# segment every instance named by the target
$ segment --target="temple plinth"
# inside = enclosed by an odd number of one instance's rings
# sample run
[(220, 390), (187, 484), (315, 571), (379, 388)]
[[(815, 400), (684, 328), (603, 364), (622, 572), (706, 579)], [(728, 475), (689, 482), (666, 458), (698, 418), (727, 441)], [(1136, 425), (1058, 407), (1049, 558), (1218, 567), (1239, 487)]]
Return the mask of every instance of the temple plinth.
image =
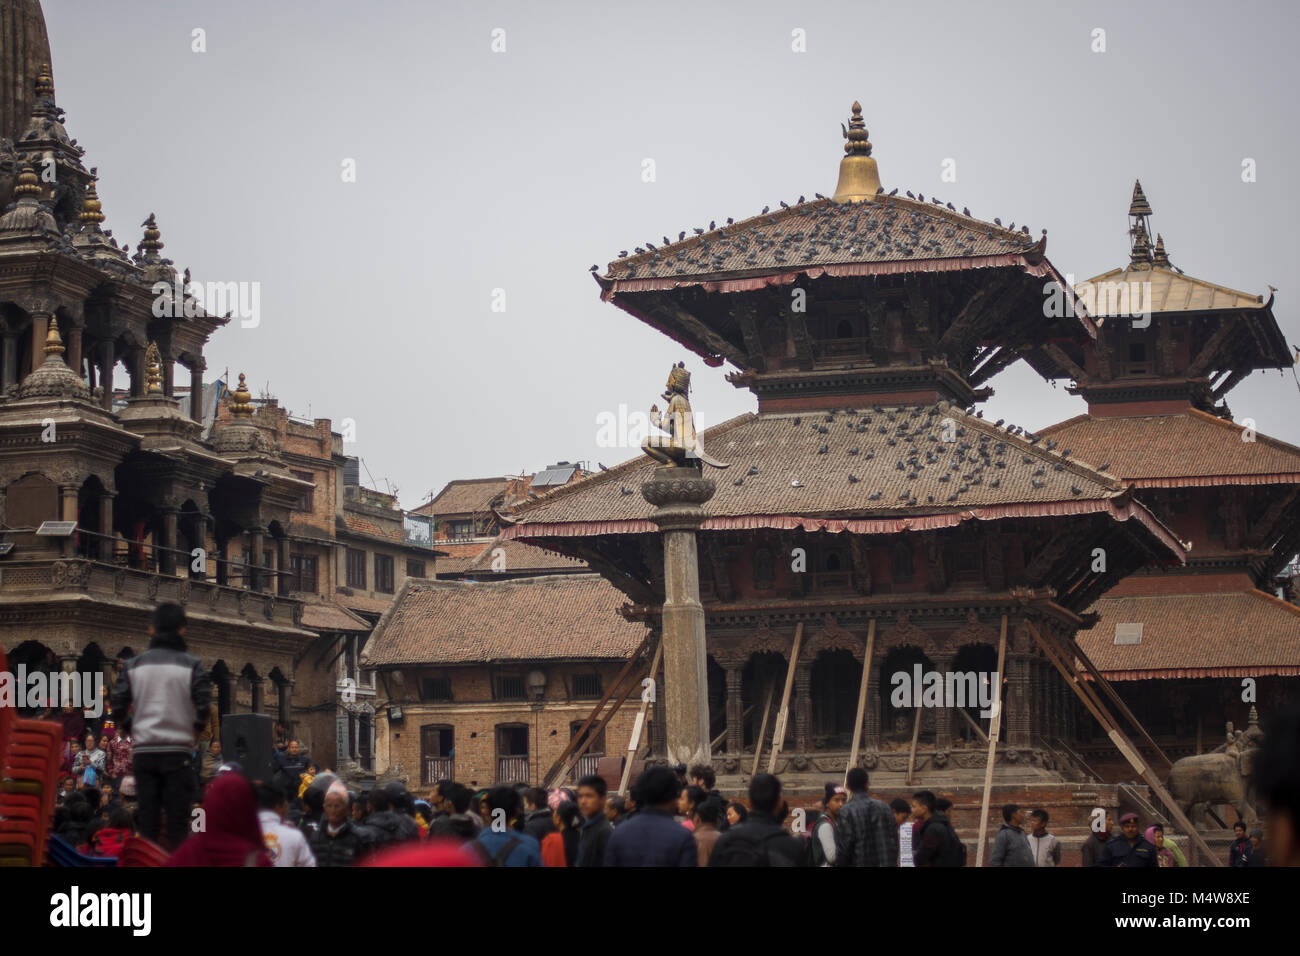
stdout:
[(699, 567), (696, 534), (705, 517), (702, 504), (714, 496), (716, 485), (695, 467), (660, 466), (641, 487), (642, 496), (655, 507), (649, 518), (663, 533), (664, 573), (664, 600), (662, 608), (662, 630), (664, 679), (662, 688), (668, 758), (675, 763), (711, 763), (707, 693), (705, 618), (699, 590)]

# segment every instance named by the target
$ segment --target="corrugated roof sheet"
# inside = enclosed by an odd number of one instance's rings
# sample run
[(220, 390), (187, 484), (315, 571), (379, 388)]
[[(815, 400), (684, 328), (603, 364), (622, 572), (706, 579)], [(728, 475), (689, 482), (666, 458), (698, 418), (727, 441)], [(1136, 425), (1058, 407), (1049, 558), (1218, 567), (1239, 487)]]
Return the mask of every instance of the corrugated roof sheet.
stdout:
[(625, 660), (636, 650), (646, 633), (644, 625), (626, 620), (618, 611), (627, 598), (598, 574), (535, 577), (494, 582), (422, 582), (405, 584), (392, 609), (380, 623), (364, 651), (370, 666), (421, 664), (433, 665), (545, 660)]
[[(1128, 267), (1111, 270), (1076, 286), (1076, 290), (1089, 304), (1089, 311), (1095, 318), (1118, 314), (1130, 315), (1141, 310), (1155, 313), (1235, 309), (1256, 310), (1264, 308), (1264, 298), (1217, 285), (1161, 267), (1138, 269)], [(1144, 308), (1132, 308), (1125, 308), (1099, 288), (1104, 283), (1125, 284), (1142, 283), (1141, 301)], [(1093, 286), (1090, 294), (1085, 286)]]

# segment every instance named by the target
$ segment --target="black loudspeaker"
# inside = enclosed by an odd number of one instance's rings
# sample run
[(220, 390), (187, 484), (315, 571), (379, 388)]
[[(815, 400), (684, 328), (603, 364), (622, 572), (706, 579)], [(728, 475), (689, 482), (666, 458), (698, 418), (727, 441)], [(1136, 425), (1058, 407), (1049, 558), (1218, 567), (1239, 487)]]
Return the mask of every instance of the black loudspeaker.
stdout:
[(258, 714), (230, 714), (221, 719), (222, 762), (238, 762), (249, 779), (270, 782), (275, 772), (273, 729), (273, 720), (270, 715)]

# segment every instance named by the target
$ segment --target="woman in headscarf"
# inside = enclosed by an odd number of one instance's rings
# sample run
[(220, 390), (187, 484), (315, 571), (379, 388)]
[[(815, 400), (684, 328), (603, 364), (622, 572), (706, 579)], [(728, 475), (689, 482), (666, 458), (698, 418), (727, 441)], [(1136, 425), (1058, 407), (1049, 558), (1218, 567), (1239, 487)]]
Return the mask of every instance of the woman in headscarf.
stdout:
[(1159, 823), (1146, 828), (1145, 835), (1146, 840), (1157, 848), (1158, 867), (1184, 867), (1188, 865), (1181, 851), (1172, 840), (1165, 840), (1163, 828)]
[(208, 787), (204, 797), (204, 827), (202, 831), (189, 837), (167, 861), (166, 866), (229, 867), (272, 867), (271, 862), (265, 851), (258, 816), (256, 793), (251, 783), (239, 773), (229, 772), (218, 775)]

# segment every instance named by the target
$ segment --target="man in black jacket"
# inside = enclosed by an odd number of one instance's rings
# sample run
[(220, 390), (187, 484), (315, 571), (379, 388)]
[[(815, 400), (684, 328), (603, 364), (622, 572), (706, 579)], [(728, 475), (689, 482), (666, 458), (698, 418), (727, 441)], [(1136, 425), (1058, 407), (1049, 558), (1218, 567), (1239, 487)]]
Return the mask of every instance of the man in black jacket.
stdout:
[(605, 812), (607, 785), (605, 779), (597, 775), (588, 775), (579, 779), (577, 786), (577, 803), (583, 819), (576, 865), (580, 867), (603, 866), (606, 845), (613, 830)]
[(348, 795), (342, 783), (334, 782), (324, 797), (324, 817), (318, 830), (310, 834), (309, 842), (318, 867), (340, 867), (354, 865), (367, 849), (367, 841), (349, 818)]
[(810, 862), (804, 840), (788, 833), (782, 825), (788, 809), (782, 797), (782, 789), (779, 779), (772, 774), (762, 773), (753, 777), (749, 790), (751, 812), (745, 822), (724, 832), (719, 836), (709, 859), (709, 866), (809, 866)]
[(961, 867), (961, 856), (960, 845), (947, 815), (936, 810), (936, 796), (930, 791), (918, 791), (911, 799), (912, 814), (921, 824), (918, 834), (914, 857), (916, 867)]
[(382, 788), (377, 788), (371, 792), (370, 803), (374, 811), (364, 821), (363, 837), (367, 837), (373, 850), (378, 850), (390, 845), (419, 839), (420, 833), (412, 815), (408, 812), (411, 805), (409, 794), (400, 782), (392, 782)]
[(193, 788), (193, 754), (197, 734), (206, 726), (211, 704), (210, 685), (197, 658), (187, 654), (185, 641), (186, 617), (180, 605), (165, 602), (154, 610), (150, 629), (150, 649), (124, 663), (111, 696), (114, 722), (130, 731), (133, 741), (133, 768), (137, 789), (139, 834), (156, 842), (161, 828), (160, 816), (165, 814), (167, 842), (173, 850), (188, 836)]
[(1141, 835), (1137, 814), (1130, 812), (1122, 816), (1120, 820), (1121, 835), (1114, 838), (1105, 846), (1097, 864), (1100, 867), (1115, 867), (1138, 868), (1159, 867), (1156, 848)]

